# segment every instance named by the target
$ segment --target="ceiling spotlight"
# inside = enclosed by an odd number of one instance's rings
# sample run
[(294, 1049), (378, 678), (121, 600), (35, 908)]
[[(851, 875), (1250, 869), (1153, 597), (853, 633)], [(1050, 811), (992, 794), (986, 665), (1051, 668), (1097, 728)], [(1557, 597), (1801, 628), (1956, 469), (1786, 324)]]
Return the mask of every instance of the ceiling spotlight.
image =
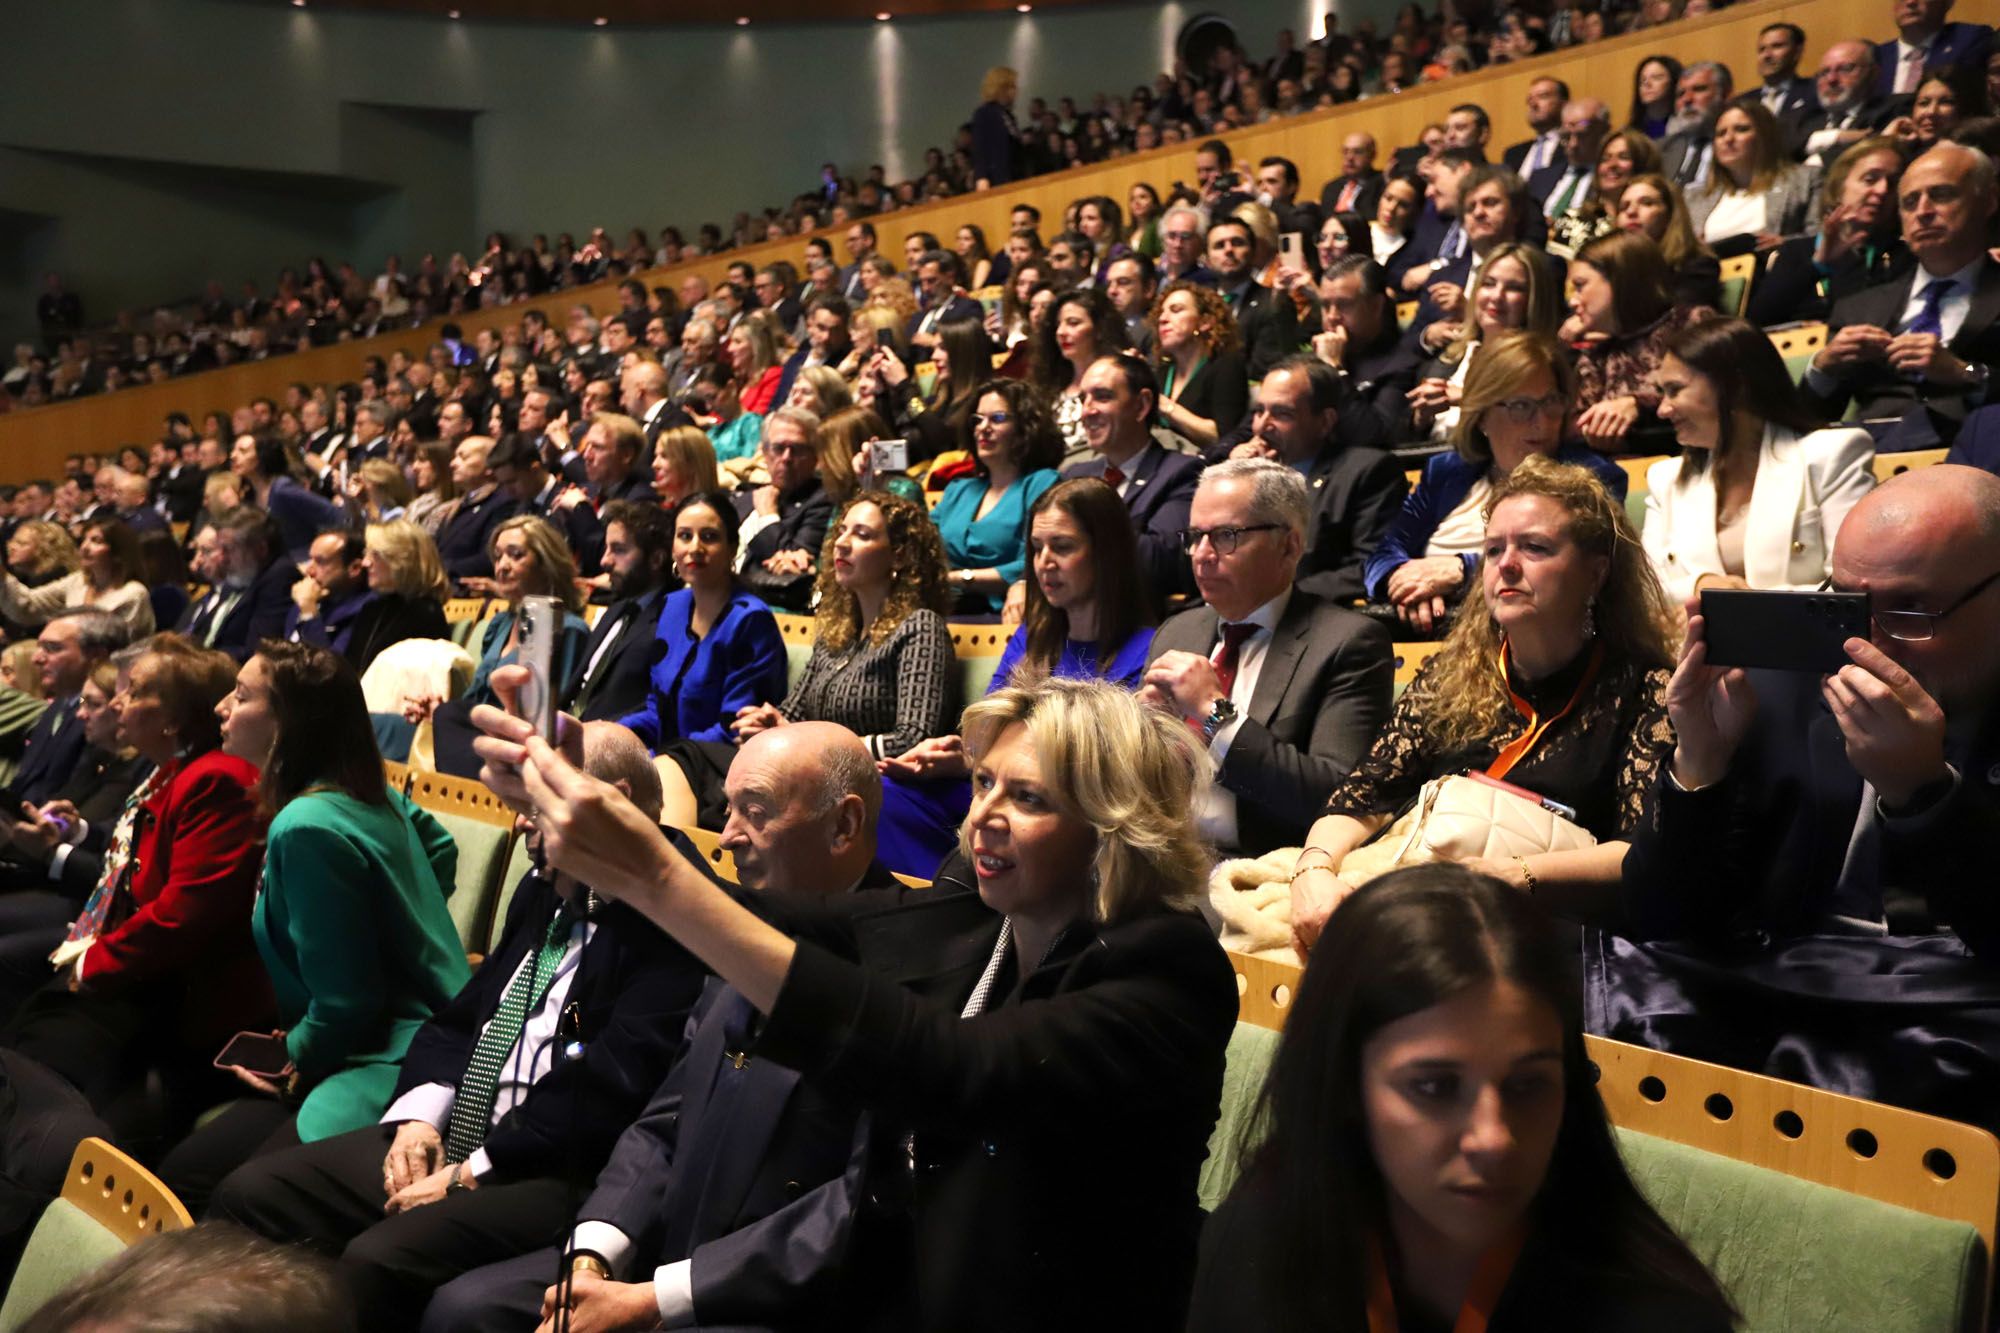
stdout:
[(735, 20), (736, 26), (742, 27), (750, 25), (750, 18), (747, 16), (740, 16)]
[(609, 21), (607, 17), (600, 16), (593, 20), (595, 26), (603, 27), (608, 25)]
[(291, 0), (293, 7), (303, 8), (306, 7), (307, 0)]
[(459, 19), (461, 15), (460, 11), (456, 9), (452, 9), (447, 11), (448, 18), (455, 20)]
[(891, 14), (885, 10), (875, 15), (875, 19), (879, 22), (886, 22), (890, 20)]
[(1031, 12), (1033, 7), (1032, 4), (1024, 3), (1016, 4), (1016, 12), (1022, 14), (1027, 14)]

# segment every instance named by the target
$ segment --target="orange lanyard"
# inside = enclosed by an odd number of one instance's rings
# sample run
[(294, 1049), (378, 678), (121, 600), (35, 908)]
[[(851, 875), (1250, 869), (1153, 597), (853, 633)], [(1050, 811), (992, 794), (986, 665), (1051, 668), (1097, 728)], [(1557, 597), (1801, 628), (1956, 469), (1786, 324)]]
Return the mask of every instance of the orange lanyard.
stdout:
[[(1530, 702), (1518, 694), (1507, 684), (1509, 698), (1516, 710), (1528, 718), (1528, 730), (1504, 747), (1486, 771), (1487, 775), (1497, 780), (1505, 777), (1517, 763), (1521, 761), (1549, 728), (1569, 714), (1592, 684), (1602, 662), (1603, 648), (1600, 643), (1594, 646), (1583, 676), (1573, 694), (1560, 710), (1546, 719), (1541, 718)], [(1500, 651), (1499, 667), (1504, 683), (1508, 681), (1508, 645), (1503, 641)]]
[[(1453, 1325), (1453, 1333), (1487, 1333), (1492, 1313), (1507, 1283), (1524, 1243), (1524, 1233), (1517, 1231), (1514, 1235), (1490, 1248), (1482, 1257), (1470, 1283), (1464, 1303)], [(1370, 1244), (1370, 1286), (1367, 1309), (1369, 1333), (1398, 1333), (1399, 1323), (1386, 1267), (1379, 1245)]]

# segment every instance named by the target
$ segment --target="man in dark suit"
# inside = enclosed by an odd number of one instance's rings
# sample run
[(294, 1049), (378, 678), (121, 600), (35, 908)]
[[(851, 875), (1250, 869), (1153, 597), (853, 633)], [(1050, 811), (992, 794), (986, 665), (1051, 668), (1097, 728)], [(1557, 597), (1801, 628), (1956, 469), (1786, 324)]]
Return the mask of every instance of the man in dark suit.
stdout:
[(1907, 96), (1915, 94), (1927, 69), (1957, 66), (1983, 66), (1995, 30), (1984, 24), (1947, 21), (1955, 0), (1894, 0), (1893, 9), (1899, 37), (1875, 45), (1878, 72), (1875, 92), (1878, 97)]
[(1555, 162), (1527, 176), (1528, 193), (1541, 207), (1545, 219), (1557, 219), (1595, 196), (1596, 168), (1611, 129), (1609, 108), (1600, 99), (1582, 98), (1566, 103), (1561, 112), (1558, 134), (1564, 150)]
[(600, 510), (611, 501), (625, 499), (646, 501), (655, 499), (650, 477), (642, 464), (647, 442), (639, 422), (624, 414), (603, 412), (594, 416), (583, 440), (582, 455), (587, 490), (593, 504)]
[(1334, 788), (1367, 751), (1390, 706), (1393, 671), (1387, 628), (1294, 586), (1311, 511), (1307, 484), (1296, 470), (1271, 460), (1245, 458), (1218, 464), (1203, 473), (1189, 519), (1195, 580), (1205, 604), (1170, 618), (1156, 633), (1142, 695), (1152, 704), (1199, 727), (1217, 766), (1217, 785), (1196, 810), (1203, 831), (1217, 846), (1252, 856), (1301, 842)]
[(1727, 66), (1715, 61), (1701, 61), (1689, 66), (1682, 72), (1677, 89), (1676, 112), (1670, 124), (1671, 131), (1661, 145), (1662, 173), (1689, 194), (1706, 184), (1713, 172), (1713, 136), (1715, 121), (1732, 94), (1733, 79)]
[(342, 656), (348, 656), (357, 620), (374, 600), (363, 561), (366, 554), (364, 535), (357, 530), (321, 532), (310, 544), (305, 572), (294, 584), (290, 593), (293, 603), (282, 634), (287, 641), (309, 643), (328, 648)]
[(1311, 201), (1302, 201), (1297, 198), (1301, 182), (1297, 165), (1289, 158), (1273, 155), (1259, 161), (1256, 179), (1259, 198), (1276, 216), (1280, 233), (1294, 232), (1302, 234), (1307, 251), (1314, 247), (1323, 220), (1319, 206)]
[(1150, 365), (1131, 356), (1107, 356), (1087, 367), (1078, 385), (1083, 399), (1081, 427), (1095, 457), (1067, 468), (1064, 477), (1097, 477), (1111, 485), (1125, 503), (1137, 538), (1140, 565), (1158, 598), (1192, 590), (1192, 579), (1181, 539), (1201, 464), (1199, 458), (1167, 451), (1151, 436), (1160, 389)]
[[(412, 1329), (434, 1289), (462, 1272), (544, 1245), (561, 1235), (571, 1213), (572, 1189), (586, 1186), (669, 1069), (687, 1013), (699, 994), (703, 968), (628, 906), (596, 903), (587, 887), (564, 875), (534, 871), (523, 877), (498, 947), (459, 995), (417, 1033), (403, 1062), (395, 1098), (380, 1124), (256, 1159), (224, 1179), (210, 1211), (276, 1240), (301, 1243), (339, 1256), (338, 1273), (355, 1300), (362, 1328)], [(656, 820), (662, 804), (657, 775), (638, 739), (612, 723), (585, 725), (585, 767)]]
[(862, 285), (860, 270), (863, 262), (877, 252), (877, 234), (872, 223), (859, 219), (848, 224), (845, 240), (851, 261), (839, 271), (839, 291), (849, 302), (858, 303), (868, 295)]
[(488, 542), (496, 526), (519, 510), (515, 498), (495, 484), (488, 463), (494, 441), (488, 436), (471, 436), (461, 442), (451, 455), (450, 472), (459, 494), (450, 513), (439, 526), (436, 542), (446, 574), (455, 582), (473, 578), (489, 578), (493, 572)]
[(1999, 206), (1992, 165), (1970, 149), (1944, 142), (1923, 154), (1907, 169), (1898, 188), (1904, 242), (1917, 262), (1913, 271), (1836, 302), (1829, 318), (1829, 342), (1814, 358), (1801, 386), (1807, 399), (1826, 419), (1837, 420), (1852, 402), (1863, 421), (1894, 424), (1873, 427), (1883, 448), (1908, 450), (1947, 444), (1971, 410), (1996, 400), (1992, 367), (2000, 357), (2000, 265), (1988, 255), (1991, 222)]
[(1467, 243), (1458, 219), (1460, 188), (1465, 177), (1480, 164), (1470, 153), (1454, 149), (1444, 151), (1430, 170), (1425, 190), (1425, 203), (1408, 240), (1391, 259), (1387, 267), (1394, 288), (1407, 294), (1419, 293), (1428, 285), (1434, 272), (1466, 254)]
[(2000, 405), (1978, 409), (1969, 416), (1957, 434), (1944, 461), (1978, 468), (2000, 475)]
[(692, 423), (685, 413), (670, 401), (668, 373), (658, 362), (641, 360), (622, 371), (620, 378), (620, 394), (622, 407), (641, 427), (643, 442), (640, 458), (642, 466), (649, 463), (658, 438), (668, 428)]
[(1778, 21), (1767, 26), (1757, 35), (1756, 64), (1761, 83), (1754, 94), (1778, 123), (1787, 144), (1795, 141), (1799, 126), (1808, 115), (1820, 108), (1813, 80), (1799, 74), (1799, 64), (1803, 53), (1805, 34), (1796, 24)]
[(1834, 587), (1873, 593), (1873, 637), (1848, 643), (1849, 664), (1834, 675), (1729, 672), (1684, 659), (1668, 698), (1676, 748), (1656, 790), (1655, 814), (1638, 823), (1624, 868), (1625, 936), (1643, 945), (1602, 941), (1617, 956), (1600, 1022), (1611, 1034), (1992, 1127), (2000, 1084), (2000, 1039), (1991, 1016), (2000, 916), (1984, 870), (2000, 855), (2000, 684), (2000, 480), (1976, 470), (1942, 465), (1897, 475), (1860, 501), (1841, 525), (1831, 557)]
[(1793, 156), (1808, 166), (1822, 169), (1831, 165), (1845, 148), (1883, 129), (1900, 114), (1900, 103), (1893, 99), (1873, 95), (1877, 80), (1875, 49), (1866, 43), (1851, 40), (1832, 43), (1822, 55), (1815, 82), (1818, 108), (1795, 119), (1790, 147)]
[(1370, 443), (1393, 443), (1405, 435), (1410, 418), (1407, 395), (1417, 382), (1421, 363), (1418, 345), (1400, 331), (1384, 269), (1366, 254), (1349, 254), (1331, 264), (1321, 282), (1319, 296), (1328, 327), (1313, 338), (1313, 355), (1336, 371), (1343, 383), (1343, 431), (1354, 429), (1363, 413), (1375, 419)]
[(809, 366), (824, 365), (837, 367), (852, 349), (849, 327), (853, 309), (845, 299), (837, 295), (816, 295), (808, 299), (805, 306), (806, 336), (800, 346), (786, 362), (774, 399), (779, 404), (785, 403), (800, 371)]
[(1256, 280), (1252, 266), (1254, 236), (1248, 224), (1237, 217), (1224, 217), (1210, 224), (1207, 235), (1209, 266), (1216, 276), (1216, 285), (1235, 317), (1250, 379), (1257, 379), (1276, 361), (1296, 350), (1305, 337), (1293, 302)]
[(598, 621), (585, 648), (583, 672), (567, 709), (585, 720), (618, 720), (644, 703), (652, 668), (661, 655), (657, 630), (662, 605), (669, 591), (672, 532), (671, 522), (660, 506), (622, 500), (612, 502), (603, 509), (604, 569), (610, 580), (611, 602)]
[(214, 604), (206, 609), (199, 602), (191, 610), (191, 635), (204, 645), (226, 653), (239, 662), (246, 662), (265, 638), (282, 638), (293, 604), (290, 591), (298, 575), (285, 550), (275, 523), (264, 513), (245, 507), (233, 512), (215, 525), (221, 579)]
[(906, 332), (912, 348), (930, 348), (936, 344), (940, 327), (947, 323), (965, 321), (982, 324), (984, 313), (980, 303), (964, 294), (966, 275), (963, 260), (955, 253), (943, 250), (932, 250), (924, 253), (916, 268), (922, 306), (909, 320)]
[(586, 577), (595, 577), (601, 568), (605, 542), (604, 525), (585, 494), (549, 473), (539, 452), (525, 435), (518, 432), (501, 437), (488, 454), (488, 469), (496, 485), (519, 505), (517, 511), (545, 519), (561, 533), (576, 559), (579, 573)]
[(1560, 130), (1562, 109), (1570, 100), (1569, 88), (1562, 80), (1543, 76), (1531, 82), (1526, 95), (1527, 122), (1535, 137), (1510, 145), (1502, 155), (1503, 164), (1524, 180), (1531, 180), (1536, 173), (1561, 164), (1564, 159)]
[(20, 760), (10, 783), (21, 800), (39, 806), (47, 802), (67, 782), (86, 749), (85, 727), (77, 715), (79, 693), (95, 666), (126, 646), (128, 637), (122, 621), (110, 613), (90, 608), (79, 608), (58, 613), (40, 628), (33, 657), (50, 702), (27, 733)]
[[(682, 1054), (638, 1121), (618, 1141), (570, 1236), (575, 1305), (581, 1326), (624, 1304), (666, 1315), (671, 1325), (786, 1327), (823, 1313), (829, 1286), (838, 1282), (857, 1207), (852, 1155), (858, 1116), (793, 1070), (757, 1056), (752, 1040), (754, 1011), (738, 991), (712, 978), (690, 1022)], [(733, 814), (723, 833), (744, 891), (807, 900), (897, 887), (874, 857), (881, 780), (854, 735), (833, 724), (808, 722), (760, 733), (744, 744), (731, 764), (726, 785)], [(552, 1247), (467, 1274), (441, 1290), (426, 1315), (422, 1333), (471, 1333), (533, 1325), (560, 1259)], [(766, 815), (753, 821), (741, 813), (761, 804)]]
[(1355, 214), (1366, 220), (1373, 220), (1386, 179), (1376, 167), (1377, 145), (1373, 136), (1363, 131), (1351, 131), (1342, 140), (1341, 174), (1326, 183), (1321, 192), (1321, 212), (1327, 216), (1345, 212)]

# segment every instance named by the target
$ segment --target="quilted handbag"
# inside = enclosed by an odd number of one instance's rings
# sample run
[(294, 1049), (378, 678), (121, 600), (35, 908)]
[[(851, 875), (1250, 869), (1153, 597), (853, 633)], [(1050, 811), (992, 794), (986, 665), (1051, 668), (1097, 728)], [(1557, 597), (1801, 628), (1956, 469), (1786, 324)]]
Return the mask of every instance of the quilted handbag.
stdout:
[(1399, 867), (1438, 861), (1509, 858), (1594, 846), (1595, 836), (1522, 789), (1488, 779), (1465, 776), (1450, 776), (1426, 782), (1414, 806), (1371, 842), (1349, 854), (1340, 865), (1339, 876), (1354, 886)]

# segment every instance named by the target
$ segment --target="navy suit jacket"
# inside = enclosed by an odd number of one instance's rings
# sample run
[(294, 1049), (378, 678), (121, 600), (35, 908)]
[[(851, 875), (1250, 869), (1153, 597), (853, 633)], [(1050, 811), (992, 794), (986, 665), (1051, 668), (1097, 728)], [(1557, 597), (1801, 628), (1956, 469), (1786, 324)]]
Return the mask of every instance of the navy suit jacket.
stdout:
[[(1194, 590), (1190, 561), (1180, 545), (1179, 532), (1187, 527), (1192, 497), (1202, 468), (1199, 457), (1169, 452), (1151, 443), (1137, 458), (1126, 501), (1137, 539), (1140, 562), (1157, 597)], [(1105, 463), (1101, 457), (1078, 462), (1064, 472), (1064, 477), (1104, 477)]]
[(211, 647), (226, 653), (239, 662), (246, 662), (264, 638), (283, 638), (288, 617), (293, 607), (289, 591), (299, 576), (287, 555), (280, 553), (256, 577), (244, 594), (227, 612), (213, 638)]
[(477, 501), (470, 504), (462, 498), (458, 508), (441, 527), (437, 535), (437, 546), (446, 572), (453, 580), (490, 576), (493, 572), (488, 546), (490, 535), (496, 526), (519, 510), (519, 502), (498, 487), (493, 487)]
[(23, 753), (11, 784), (22, 800), (38, 805), (45, 803), (67, 782), (86, 749), (85, 728), (76, 714), (76, 698), (52, 702), (42, 713), (28, 733), (23, 745)]
[[(1946, 23), (1933, 41), (1925, 61), (1926, 70), (1946, 66), (1968, 66), (1983, 62), (1995, 30), (1987, 25), (1953, 21)], [(1877, 96), (1893, 96), (1898, 55), (1896, 38), (1875, 45), (1878, 74)]]
[[(564, 536), (577, 561), (578, 573), (589, 578), (600, 572), (605, 539), (604, 526), (591, 504), (577, 504), (561, 510), (552, 508), (551, 501), (564, 490), (560, 479), (541, 494), (522, 505), (522, 511), (547, 520)], [(642, 503), (651, 497), (640, 497)]]
[[(936, 328), (950, 322), (967, 320), (977, 323), (982, 323), (985, 310), (979, 302), (961, 294), (954, 293), (934, 326)], [(913, 339), (929, 314), (928, 310), (920, 310), (906, 322), (906, 336)]]
[(1983, 407), (1969, 415), (1960, 429), (1944, 462), (1977, 467), (2000, 475), (2000, 405)]

